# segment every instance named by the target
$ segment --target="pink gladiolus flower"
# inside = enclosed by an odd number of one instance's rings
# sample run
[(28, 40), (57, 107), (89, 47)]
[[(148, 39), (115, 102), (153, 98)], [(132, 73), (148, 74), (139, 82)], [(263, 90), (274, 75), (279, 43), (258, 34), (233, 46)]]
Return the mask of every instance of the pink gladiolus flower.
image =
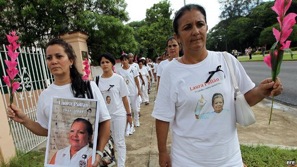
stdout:
[(13, 51), (17, 49), (20, 45), (21, 44), (14, 43), (16, 44), (11, 44), (6, 46), (7, 50), (12, 50), (10, 51), (14, 50)]
[(14, 61), (16, 60), (19, 54), (19, 52), (14, 52), (10, 50), (8, 50), (8, 54), (11, 60)]
[(13, 36), (16, 36), (16, 31), (12, 31), (9, 33)]
[(85, 75), (81, 78), (84, 80), (88, 80), (89, 79), (88, 75)]
[(87, 69), (85, 70), (84, 70), (86, 74), (87, 75), (88, 75), (92, 72), (88, 69)]
[(3, 76), (3, 80), (8, 87), (10, 87), (10, 80), (8, 76)]
[(14, 35), (6, 35), (7, 38), (9, 43), (13, 43), (18, 40), (19, 37)]
[(290, 35), (292, 33), (293, 29), (288, 29), (290, 30), (284, 30), (282, 31), (282, 35), (280, 40), (280, 44), (283, 45), (284, 45), (284, 43)]
[(275, 28), (273, 28), (273, 34), (276, 40), (279, 41), (280, 39), (280, 31)]
[(88, 80), (89, 78), (89, 76), (91, 72), (89, 62), (87, 58), (86, 59), (85, 58), (83, 62), (82, 62), (84, 66), (83, 72), (84, 70), (84, 76), (81, 78), (84, 80)]
[(285, 41), (280, 49), (283, 50), (289, 49), (291, 43), (292, 42), (288, 40), (286, 41)]
[[(295, 16), (296, 18), (297, 14), (295, 13), (290, 13), (284, 17), (283, 21), (283, 25), (279, 25), (283, 27), (279, 27), (284, 30), (291, 29), (296, 23)], [(281, 23), (280, 20), (279, 22)]]
[[(272, 46), (270, 50), (270, 55), (264, 57), (264, 62), (271, 68), (272, 80), (275, 81), (280, 71), (281, 64), (283, 59), (283, 55), (285, 50), (289, 49), (291, 42), (292, 41), (287, 40), (288, 38), (291, 34), (293, 30), (292, 28), (296, 23), (295, 16), (296, 18), (297, 14), (295, 13), (290, 13), (286, 15), (286, 13), (290, 6), (292, 2), (292, 0), (275, 0), (274, 7), (273, 5), (272, 10), (276, 12), (278, 16), (277, 18), (280, 28), (280, 30), (273, 28), (273, 34), (276, 40), (276, 41)], [(274, 97), (272, 97), (272, 102), (270, 114), (269, 123), (270, 124), (272, 114)]]
[(17, 63), (18, 62), (14, 61), (5, 60), (5, 63), (9, 69), (16, 68), (17, 64)]
[(86, 59), (83, 61), (83, 65), (89, 65), (88, 59)]
[(271, 68), (271, 56), (270, 55), (266, 55), (264, 58), (264, 62)]
[(3, 80), (10, 89), (10, 104), (12, 104), (13, 100), (13, 93), (20, 87), (20, 83), (19, 82), (15, 82), (15, 78), (16, 76), (19, 72), (17, 68), (17, 61), (16, 61), (19, 54), (16, 50), (16, 49), (21, 45), (17, 43), (17, 41), (19, 38), (16, 34), (16, 33), (17, 32), (13, 31), (8, 35), (6, 35), (7, 39), (9, 43), (6, 47), (8, 51), (8, 55), (10, 58), (10, 60), (5, 60), (5, 64), (6, 64), (8, 68), (6, 70), (8, 76), (3, 76)]
[(276, 12), (278, 16), (283, 17), (289, 8), (291, 4), (292, 0), (276, 0), (274, 6), (273, 5), (272, 10)]
[(18, 69), (15, 68), (9, 69), (10, 68), (6, 69), (6, 73), (7, 72), (10, 79), (13, 80), (18, 73), (19, 72)]
[(13, 82), (12, 87), (12, 93), (13, 93), (20, 87), (20, 83), (18, 82)]

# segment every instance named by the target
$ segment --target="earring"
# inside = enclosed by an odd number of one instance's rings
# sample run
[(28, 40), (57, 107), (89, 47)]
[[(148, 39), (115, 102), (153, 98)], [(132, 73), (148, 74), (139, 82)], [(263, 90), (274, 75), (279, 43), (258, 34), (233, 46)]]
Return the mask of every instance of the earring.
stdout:
[(72, 65), (69, 66), (71, 70), (72, 66)]

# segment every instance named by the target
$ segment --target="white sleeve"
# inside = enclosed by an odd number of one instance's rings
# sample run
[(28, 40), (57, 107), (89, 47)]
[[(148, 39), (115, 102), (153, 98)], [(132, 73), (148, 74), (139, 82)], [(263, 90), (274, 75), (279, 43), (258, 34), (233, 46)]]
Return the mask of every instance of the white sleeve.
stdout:
[(103, 122), (110, 119), (112, 118), (110, 116), (104, 100), (102, 95), (101, 92), (98, 87), (94, 81), (90, 81), (91, 86), (94, 98), (95, 100), (96, 98), (99, 102), (99, 122)]
[(177, 86), (175, 86), (174, 80), (175, 80), (173, 75), (172, 74), (173, 71), (170, 70), (170, 68), (166, 68), (164, 71), (164, 75), (161, 77), (158, 91), (153, 111), (152, 116), (157, 119), (168, 122), (172, 122), (174, 119), (176, 113), (174, 112), (176, 111), (175, 104), (177, 100)]
[(138, 70), (136, 70), (138, 69), (134, 67), (133, 74), (133, 78), (137, 77), (138, 76), (139, 76), (140, 71)]
[(124, 80), (122, 76), (118, 76), (120, 77), (119, 82), (120, 80), (120, 95), (121, 97), (128, 96), (129, 95), (129, 91), (127, 85)]
[(163, 69), (162, 65), (163, 67), (163, 63), (161, 62), (157, 67), (157, 76), (159, 76), (160, 77), (162, 73)]
[(45, 110), (45, 105), (43, 104), (44, 102), (44, 98), (43, 93), (41, 93), (38, 99), (37, 107), (36, 118), (37, 116), (37, 121), (43, 128), (48, 129), (49, 118), (46, 114), (45, 112), (46, 108)]

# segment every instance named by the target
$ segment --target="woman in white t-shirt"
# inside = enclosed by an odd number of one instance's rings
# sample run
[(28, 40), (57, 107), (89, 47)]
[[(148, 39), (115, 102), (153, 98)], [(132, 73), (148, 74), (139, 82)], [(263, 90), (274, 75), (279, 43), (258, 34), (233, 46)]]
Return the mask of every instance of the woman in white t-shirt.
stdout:
[[(140, 125), (139, 117), (140, 107), (140, 100), (139, 96), (141, 96), (141, 90), (140, 85), (141, 87), (140, 80), (138, 79), (139, 73), (139, 69), (138, 69), (129, 64), (129, 59), (128, 55), (122, 55), (120, 59), (122, 64), (122, 67), (118, 69), (117, 74), (121, 75), (124, 79), (129, 91), (129, 97), (128, 95), (130, 105), (131, 107), (131, 111), (133, 111), (134, 120), (135, 126), (139, 127)], [(132, 129), (134, 129), (133, 126)]]
[[(54, 77), (54, 82), (46, 89), (41, 93), (38, 99), (37, 110), (37, 122), (31, 119), (19, 108), (16, 105), (12, 104), (8, 107), (7, 116), (13, 120), (22, 124), (32, 132), (37, 135), (44, 136), (48, 136), (48, 129), (50, 110), (51, 103), (52, 97), (69, 98), (79, 97), (80, 98), (87, 98), (87, 88), (85, 83), (82, 79), (82, 74), (80, 74), (75, 66), (76, 60), (76, 56), (74, 51), (70, 44), (66, 43), (64, 40), (57, 38), (50, 40), (46, 47), (46, 62), (50, 72)], [(108, 141), (110, 134), (110, 116), (106, 107), (105, 103), (103, 103), (103, 97), (95, 83), (96, 82), (91, 81), (90, 84), (93, 96), (93, 97), (99, 101), (99, 121), (100, 123), (98, 131), (98, 136), (97, 151), (102, 152), (105, 146)], [(100, 154), (96, 154), (96, 159), (94, 165), (97, 166), (101, 159)]]
[(180, 50), (181, 50), (180, 46), (178, 42), (174, 37), (171, 37), (167, 39), (166, 44), (166, 53), (168, 53), (169, 58), (162, 61), (158, 64), (157, 75), (157, 91), (158, 91), (160, 79), (164, 68), (166, 67), (169, 62), (170, 62), (175, 58), (179, 57)]
[(146, 67), (146, 63), (145, 59), (140, 59), (138, 63), (139, 64), (140, 72), (143, 78), (144, 82), (141, 87), (142, 94), (141, 98), (142, 96), (142, 102), (146, 104), (144, 105), (148, 105), (149, 103), (149, 97), (148, 92), (150, 80), (150, 76), (147, 68)]
[(98, 86), (103, 96), (106, 100), (106, 104), (111, 118), (111, 134), (114, 140), (116, 150), (118, 155), (117, 162), (117, 167), (125, 167), (126, 153), (125, 132), (127, 121), (131, 126), (132, 122), (132, 117), (130, 108), (128, 98), (129, 93), (128, 88), (123, 77), (113, 72), (112, 68), (115, 64), (115, 58), (110, 54), (102, 54), (99, 58), (99, 64), (102, 68), (103, 74), (100, 76)]
[[(236, 167), (243, 167), (236, 126), (236, 122), (234, 106), (234, 90), (230, 76), (228, 66), (221, 52), (207, 51), (206, 46), (207, 32), (208, 28), (206, 20), (206, 13), (202, 6), (195, 4), (188, 4), (177, 11), (173, 23), (175, 37), (181, 44), (183, 48), (184, 54), (181, 58), (173, 59), (162, 72), (157, 98), (152, 115), (156, 120), (156, 130), (159, 154), (159, 163), (161, 167), (178, 167), (182, 166), (209, 167), (225, 167), (229, 166)], [(265, 79), (257, 87), (249, 78), (241, 64), (232, 55), (228, 54), (232, 60), (236, 77), (238, 81), (239, 89), (244, 95), (249, 105), (253, 106), (264, 98), (270, 95), (279, 95), (283, 89), (280, 80), (274, 82), (270, 79)], [(215, 94), (224, 98), (223, 109), (221, 104), (217, 106), (216, 113), (212, 105), (212, 96)], [(169, 153), (166, 146), (169, 127), (169, 123), (172, 132), (171, 155)]]

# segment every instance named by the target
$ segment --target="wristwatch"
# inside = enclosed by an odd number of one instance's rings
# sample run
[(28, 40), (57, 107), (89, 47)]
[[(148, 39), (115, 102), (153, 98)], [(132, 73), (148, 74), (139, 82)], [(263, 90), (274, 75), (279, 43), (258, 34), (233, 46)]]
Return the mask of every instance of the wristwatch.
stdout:
[(98, 150), (97, 149), (96, 154), (98, 154), (102, 159), (103, 155), (103, 152)]
[(132, 114), (130, 113), (125, 114), (128, 116), (132, 116)]

